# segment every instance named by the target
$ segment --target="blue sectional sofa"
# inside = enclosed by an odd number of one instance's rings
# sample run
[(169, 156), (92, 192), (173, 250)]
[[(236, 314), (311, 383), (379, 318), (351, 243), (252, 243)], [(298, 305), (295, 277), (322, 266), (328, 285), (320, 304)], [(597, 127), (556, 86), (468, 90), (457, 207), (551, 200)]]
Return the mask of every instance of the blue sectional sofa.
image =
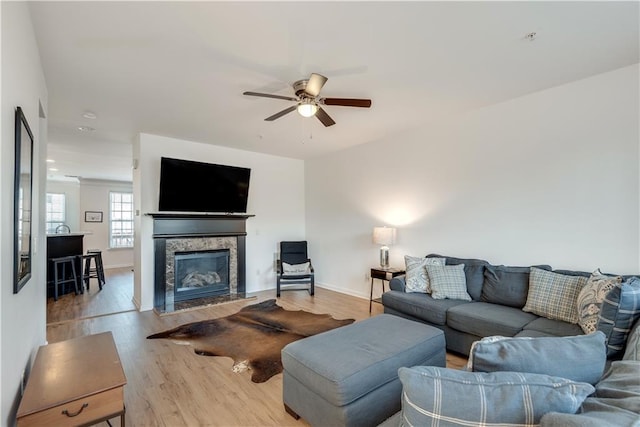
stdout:
[[(448, 350), (468, 356), (472, 343), (485, 337), (498, 335), (512, 337), (574, 336), (584, 333), (579, 325), (536, 315), (522, 310), (526, 303), (529, 287), (530, 266), (517, 267), (513, 266), (493, 265), (482, 259), (467, 259), (431, 254), (426, 258), (446, 258), (446, 265), (464, 264), (467, 290), (473, 301), (442, 299), (437, 300), (426, 294), (405, 292), (405, 276), (398, 276), (392, 279), (389, 286), (391, 290), (381, 295), (385, 313), (392, 314), (431, 325), (444, 331)], [(579, 271), (555, 270), (559, 274), (588, 278), (592, 273)], [(551, 265), (534, 265), (539, 269), (551, 271)]]
[[(389, 291), (382, 295), (384, 312), (428, 324), (443, 330), (448, 350), (471, 356), (468, 369), (464, 371), (425, 366), (400, 369), (400, 378), (403, 385), (402, 411), (383, 423), (384, 427), (403, 425), (466, 425), (470, 422), (517, 422), (510, 417), (515, 414), (527, 418), (518, 422), (546, 427), (640, 427), (640, 278), (625, 275), (621, 283), (608, 292), (599, 314), (596, 332), (586, 335), (578, 324), (552, 319), (523, 310), (528, 299), (531, 268), (494, 265), (479, 259), (463, 259), (432, 254), (428, 258), (445, 258), (445, 265), (463, 265), (467, 291), (471, 301), (455, 299), (436, 299), (425, 293), (405, 292), (406, 280), (402, 275), (391, 280)], [(589, 278), (592, 274), (586, 271), (554, 271), (564, 276)], [(539, 265), (536, 271), (552, 271), (551, 266)], [(565, 404), (560, 409), (548, 406), (549, 402)], [(527, 397), (522, 401), (520, 390), (527, 388)], [(502, 415), (491, 409), (504, 409), (508, 408)], [(505, 340), (494, 336), (511, 337)]]

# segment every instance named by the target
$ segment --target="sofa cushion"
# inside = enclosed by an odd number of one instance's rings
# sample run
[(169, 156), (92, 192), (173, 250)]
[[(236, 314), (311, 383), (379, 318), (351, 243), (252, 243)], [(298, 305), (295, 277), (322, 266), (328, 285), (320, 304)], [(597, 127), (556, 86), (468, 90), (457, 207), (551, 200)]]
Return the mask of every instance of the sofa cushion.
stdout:
[(599, 331), (594, 334), (565, 337), (517, 338), (497, 337), (488, 337), (474, 343), (471, 349), (467, 367), (469, 371), (480, 372), (511, 371), (543, 374), (562, 377), (575, 381), (596, 384), (600, 379), (604, 371), (606, 360), (605, 335)]
[(558, 274), (577, 277), (582, 277), (589, 278), (591, 274), (591, 272), (581, 271), (569, 270), (559, 269), (557, 270), (553, 270), (553, 272)]
[(631, 360), (640, 361), (640, 320), (638, 320), (632, 329), (628, 336), (624, 355), (622, 360)]
[(640, 362), (634, 361), (617, 361), (612, 363), (611, 367), (596, 386), (596, 390), (594, 394), (583, 401), (578, 414), (562, 414), (555, 412), (548, 412), (541, 420), (541, 427), (637, 427), (640, 423), (640, 382), (638, 378), (640, 374)]
[(577, 299), (578, 323), (584, 332), (588, 334), (596, 331), (597, 323), (601, 305), (607, 293), (616, 285), (622, 282), (622, 276), (609, 276), (602, 274), (599, 269), (592, 273), (587, 282), (580, 292)]
[(464, 264), (464, 268), (466, 280), (467, 291), (474, 301), (480, 301), (483, 283), (484, 281), (484, 268), (490, 265), (487, 261), (478, 259), (465, 259), (453, 257), (448, 257), (435, 254), (430, 254), (426, 257), (438, 257), (446, 259), (446, 265), (455, 265)]
[(545, 336), (567, 336), (582, 335), (583, 333), (582, 329), (578, 325), (562, 321), (539, 317), (526, 325), (523, 329), (523, 332), (530, 331), (536, 331), (541, 333)]
[(433, 298), (437, 300), (444, 299), (453, 299), (457, 300), (472, 301), (471, 297), (467, 294), (466, 280), (464, 272), (464, 265), (444, 266), (446, 265), (425, 265), (431, 286), (431, 294)]
[[(529, 286), (530, 267), (496, 266), (489, 265), (484, 269), (484, 282), (482, 288), (481, 301), (514, 307), (521, 308), (526, 304)], [(551, 270), (551, 266), (541, 265), (535, 267), (547, 270)]]
[(495, 304), (480, 302), (473, 302), (463, 305), (452, 307), (447, 311), (447, 325), (456, 330), (481, 337), (496, 335), (507, 336), (511, 337), (515, 335), (523, 329), (523, 327), (538, 317), (530, 313), (526, 313), (519, 309)]
[(532, 267), (531, 269), (529, 290), (525, 307), (524, 305), (523, 311), (531, 312), (541, 316), (556, 320), (562, 320), (571, 323), (577, 323), (578, 319), (576, 302), (579, 293), (586, 283), (588, 278), (580, 276), (572, 276), (564, 275)]
[(413, 317), (430, 323), (436, 325), (445, 325), (447, 310), (451, 307), (463, 304), (469, 304), (469, 302), (458, 300), (444, 299), (446, 300), (434, 300), (429, 294), (407, 293), (399, 291), (389, 291), (382, 294), (382, 302), (384, 306), (409, 315)]
[(400, 368), (399, 375), (403, 386), (402, 401), (402, 425), (423, 426), (453, 426), (494, 425), (507, 426), (511, 425), (532, 426), (538, 423), (544, 414), (551, 411), (569, 413), (575, 413), (582, 402), (595, 389), (590, 384), (571, 381), (567, 379), (538, 374), (529, 374), (514, 372), (477, 373), (436, 367), (419, 366), (412, 368)]
[(431, 288), (429, 279), (425, 267), (427, 264), (432, 265), (445, 265), (445, 258), (432, 258), (414, 257), (405, 255), (405, 268), (406, 272), (405, 285), (405, 291), (410, 292), (431, 293)]
[(624, 350), (628, 335), (632, 327), (640, 316), (640, 279), (634, 277), (622, 283), (617, 285), (606, 295), (602, 305), (597, 326), (597, 329), (605, 333), (607, 337), (608, 356), (611, 358), (621, 356)]

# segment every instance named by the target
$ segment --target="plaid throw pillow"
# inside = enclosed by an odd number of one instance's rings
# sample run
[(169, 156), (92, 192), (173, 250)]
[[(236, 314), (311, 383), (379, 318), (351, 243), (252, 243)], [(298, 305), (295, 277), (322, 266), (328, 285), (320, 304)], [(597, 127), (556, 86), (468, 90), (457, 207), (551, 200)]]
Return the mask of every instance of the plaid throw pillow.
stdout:
[(607, 340), (607, 355), (609, 358), (619, 356), (624, 351), (628, 336), (635, 322), (640, 316), (640, 279), (634, 277), (623, 283), (616, 285), (605, 297), (603, 301), (597, 325), (597, 329), (605, 333)]
[(466, 283), (466, 277), (464, 271), (465, 264), (459, 264), (457, 265), (443, 266), (426, 265), (426, 270), (431, 286), (433, 299), (451, 299), (471, 301), (473, 300), (467, 292)]
[(402, 399), (401, 425), (414, 426), (487, 426), (494, 425), (504, 427), (538, 426), (542, 416), (548, 412), (575, 413), (586, 397), (595, 390), (590, 384), (573, 381), (563, 378), (537, 374), (509, 372), (477, 373), (434, 367), (421, 366), (412, 368), (399, 368), (399, 376), (403, 386)]
[(550, 319), (559, 320), (574, 324), (578, 323), (577, 298), (581, 290), (585, 285), (588, 279), (585, 277), (564, 275), (532, 267), (531, 266), (530, 282), (526, 305), (522, 310), (526, 312), (530, 312)]
[(405, 256), (405, 268), (406, 272), (405, 281), (405, 292), (425, 293), (429, 294), (432, 292), (429, 279), (426, 272), (425, 265), (445, 265), (445, 259), (433, 257), (431, 258)]

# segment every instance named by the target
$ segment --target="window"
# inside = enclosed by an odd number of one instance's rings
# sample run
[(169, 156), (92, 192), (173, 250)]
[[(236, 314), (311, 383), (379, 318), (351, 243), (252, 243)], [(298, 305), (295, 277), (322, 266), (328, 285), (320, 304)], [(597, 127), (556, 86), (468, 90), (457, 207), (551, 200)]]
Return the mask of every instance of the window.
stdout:
[(66, 220), (65, 206), (66, 202), (64, 193), (46, 193), (46, 233), (55, 233), (57, 227), (64, 224)]
[(110, 192), (110, 248), (129, 248), (133, 247), (133, 231), (134, 227), (133, 204), (133, 193)]

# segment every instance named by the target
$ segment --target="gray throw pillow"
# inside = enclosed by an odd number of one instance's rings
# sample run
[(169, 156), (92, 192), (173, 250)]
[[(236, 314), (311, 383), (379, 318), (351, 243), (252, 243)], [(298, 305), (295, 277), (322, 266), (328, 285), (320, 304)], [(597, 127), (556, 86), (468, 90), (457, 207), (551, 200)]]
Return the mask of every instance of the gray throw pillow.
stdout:
[(426, 269), (432, 289), (432, 298), (436, 300), (441, 299), (450, 299), (472, 301), (472, 299), (467, 292), (466, 284), (466, 280), (464, 272), (464, 264), (448, 266), (426, 265)]
[(531, 312), (540, 316), (555, 320), (560, 320), (574, 324), (578, 323), (577, 302), (577, 298), (580, 291), (587, 282), (587, 277), (563, 275), (533, 267), (531, 268), (529, 290), (526, 304), (522, 310), (526, 312)]
[(543, 374), (567, 378), (574, 381), (591, 383), (595, 385), (601, 379), (606, 363), (606, 354), (605, 337), (603, 333), (598, 332), (587, 335), (560, 337), (488, 337), (474, 343), (471, 349), (467, 369), (476, 372), (513, 371)]
[(538, 424), (542, 416), (548, 412), (575, 413), (586, 397), (594, 391), (594, 387), (587, 383), (575, 382), (567, 379), (538, 374), (511, 372), (477, 373), (434, 367), (420, 366), (412, 368), (399, 368), (399, 376), (403, 386), (402, 401), (402, 425), (419, 426), (464, 426), (485, 425), (516, 426), (532, 426)]

